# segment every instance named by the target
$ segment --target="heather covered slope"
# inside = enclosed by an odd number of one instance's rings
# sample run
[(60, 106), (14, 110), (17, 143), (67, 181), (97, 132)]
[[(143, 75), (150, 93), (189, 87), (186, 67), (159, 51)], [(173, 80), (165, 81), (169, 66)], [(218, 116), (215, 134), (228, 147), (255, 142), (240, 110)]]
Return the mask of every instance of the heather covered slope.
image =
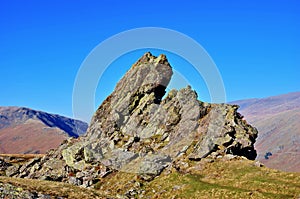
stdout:
[(0, 153), (43, 153), (52, 148), (57, 148), (62, 141), (70, 137), (77, 137), (85, 132), (87, 128), (87, 124), (83, 122), (61, 116), (44, 112), (21, 107), (0, 107)]
[(240, 105), (240, 111), (250, 123), (257, 127), (259, 134), (255, 145), (258, 155), (257, 159), (269, 167), (279, 169), (285, 171), (293, 171), (300, 172), (300, 92), (296, 92), (283, 95), (270, 97), (261, 99), (254, 99), (237, 101), (232, 103)]

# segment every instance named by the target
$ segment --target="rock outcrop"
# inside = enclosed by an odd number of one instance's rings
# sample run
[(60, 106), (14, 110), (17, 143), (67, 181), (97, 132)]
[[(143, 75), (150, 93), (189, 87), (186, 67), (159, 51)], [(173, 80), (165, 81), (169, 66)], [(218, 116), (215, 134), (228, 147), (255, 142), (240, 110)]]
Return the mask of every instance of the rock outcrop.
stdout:
[(95, 113), (86, 134), (78, 139), (70, 139), (64, 143), (56, 151), (51, 151), (43, 158), (35, 159), (18, 169), (16, 173), (7, 175), (12, 176), (49, 179), (51, 180), (66, 181), (70, 183), (87, 187), (91, 186), (101, 179), (113, 172), (122, 171), (136, 173), (141, 179), (150, 180), (159, 175), (163, 171), (178, 164), (183, 165), (190, 161), (198, 161), (204, 158), (211, 158), (231, 154), (237, 156), (243, 156), (249, 159), (255, 159), (256, 155), (254, 144), (257, 134), (257, 130), (248, 124), (237, 111), (238, 106), (225, 104), (211, 104), (202, 102), (197, 99), (197, 93), (189, 86), (180, 90), (172, 90), (165, 95), (166, 88), (172, 76), (172, 68), (163, 54), (157, 57), (147, 53), (136, 62), (119, 82), (114, 91), (102, 104)]

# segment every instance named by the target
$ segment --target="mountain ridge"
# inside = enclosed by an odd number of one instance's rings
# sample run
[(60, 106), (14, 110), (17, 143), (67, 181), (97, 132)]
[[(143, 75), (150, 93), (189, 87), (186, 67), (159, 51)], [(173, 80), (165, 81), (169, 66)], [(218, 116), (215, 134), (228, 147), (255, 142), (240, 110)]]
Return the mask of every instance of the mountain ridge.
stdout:
[(263, 108), (260, 109), (260, 113), (270, 113), (272, 114), (277, 112), (295, 109), (300, 107), (300, 91), (295, 91), (297, 92), (292, 92), (284, 94), (262, 98), (256, 98), (244, 99), (230, 102), (230, 104), (237, 104), (240, 106), (239, 110), (242, 111), (247, 108), (247, 114), (257, 114), (257, 112), (252, 112), (248, 110), (252, 107), (253, 107), (254, 111), (259, 107), (263, 107), (268, 110), (261, 109)]
[(0, 153), (45, 153), (48, 149), (55, 148), (64, 140), (70, 137), (77, 137), (85, 133), (87, 128), (87, 124), (81, 121), (61, 116), (57, 114), (53, 114), (24, 107), (8, 106), (10, 107), (0, 107)]

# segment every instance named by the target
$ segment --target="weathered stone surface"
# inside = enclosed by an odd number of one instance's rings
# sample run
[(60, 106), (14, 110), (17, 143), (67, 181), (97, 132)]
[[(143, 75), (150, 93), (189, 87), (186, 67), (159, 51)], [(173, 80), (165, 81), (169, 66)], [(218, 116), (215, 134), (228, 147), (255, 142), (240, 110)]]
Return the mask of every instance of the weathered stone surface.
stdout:
[(10, 166), (12, 165), (4, 160), (0, 159), (0, 171), (4, 171)]
[(27, 168), (32, 166), (36, 163), (39, 162), (40, 158), (34, 158), (32, 159), (23, 165), (22, 166), (19, 170), (20, 173), (24, 172), (26, 169)]
[(78, 170), (83, 170), (86, 165), (84, 159), (84, 149), (82, 145), (82, 143), (75, 143), (75, 144), (63, 150), (62, 149), (62, 154), (64, 161), (65, 159), (66, 164)]
[[(147, 53), (136, 62), (120, 81), (117, 85), (114, 92), (103, 102), (94, 115), (86, 135), (87, 139), (109, 136), (117, 130), (124, 126), (125, 123), (130, 123), (134, 127), (139, 126), (139, 121), (137, 120), (141, 117), (135, 118), (131, 115), (138, 115), (137, 109), (141, 110), (142, 106), (144, 107), (147, 105), (154, 106), (159, 103), (172, 76), (172, 70), (166, 59), (166, 57), (162, 55), (156, 58), (149, 53)], [(127, 133), (133, 135), (129, 130)], [(130, 122), (126, 120), (131, 119)]]
[(6, 169), (6, 176), (11, 177), (15, 176), (19, 174), (19, 171), (20, 165), (14, 165), (16, 166), (11, 166)]
[(18, 186), (0, 182), (0, 198), (3, 199), (50, 199), (54, 198), (59, 199), (63, 199), (67, 197), (57, 196), (51, 196), (47, 194), (45, 194), (35, 190), (27, 190), (23, 188)]
[[(78, 139), (70, 139), (64, 143), (56, 151), (51, 151), (43, 158), (36, 162), (22, 167), (23, 173), (22, 177), (41, 178), (64, 181), (85, 187), (92, 186), (101, 178), (105, 177), (110, 173), (117, 170), (136, 173), (146, 180), (150, 180), (161, 173), (164, 169), (170, 165), (180, 169), (188, 170), (188, 161), (197, 161), (210, 155), (210, 160), (219, 157), (231, 158), (227, 154), (242, 156), (253, 160), (257, 155), (253, 145), (257, 136), (257, 130), (246, 123), (237, 111), (238, 106), (223, 104), (210, 104), (199, 101), (196, 92), (189, 86), (179, 90), (172, 90), (163, 98), (167, 86), (172, 76), (172, 69), (165, 56), (155, 57), (147, 53), (137, 61), (119, 82), (113, 92), (101, 105), (94, 114), (86, 135)], [(10, 174), (15, 173), (12, 168)]]
[(140, 165), (139, 172), (141, 174), (146, 174), (150, 175), (155, 176), (159, 175), (165, 167), (166, 167), (171, 163), (171, 159), (170, 156), (162, 155), (149, 155), (144, 159)]
[(256, 155), (256, 152), (254, 148), (254, 143), (257, 136), (257, 130), (246, 123), (242, 118), (240, 114), (236, 112), (238, 107), (236, 106), (224, 104), (214, 104), (209, 108), (211, 109), (207, 115), (201, 122), (205, 124), (201, 124), (199, 129), (203, 134), (203, 138), (197, 142), (194, 152), (189, 155), (190, 159), (200, 159), (205, 157), (212, 152), (217, 151), (237, 155), (244, 156), (250, 159), (255, 159)]
[(78, 178), (74, 177), (71, 176), (68, 181), (70, 184), (77, 185), (77, 186), (82, 185), (82, 181)]

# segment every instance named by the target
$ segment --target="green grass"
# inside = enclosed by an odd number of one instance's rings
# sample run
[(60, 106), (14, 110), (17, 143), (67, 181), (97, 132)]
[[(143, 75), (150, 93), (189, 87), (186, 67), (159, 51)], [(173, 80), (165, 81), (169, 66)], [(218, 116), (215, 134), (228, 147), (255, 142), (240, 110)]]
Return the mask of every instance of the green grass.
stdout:
[(3, 183), (8, 183), (17, 187), (21, 187), (24, 190), (28, 190), (34, 192), (39, 192), (45, 194), (47, 194), (53, 197), (58, 197), (58, 196), (66, 198), (75, 199), (79, 199), (100, 198), (106, 198), (103, 194), (95, 190), (91, 189), (87, 189), (76, 186), (71, 185), (66, 183), (49, 181), (39, 180), (28, 179), (12, 178), (0, 176), (0, 182)]
[[(86, 189), (63, 183), (37, 180), (23, 179), (0, 177), (0, 182), (5, 183), (9, 183), (21, 187), (26, 190), (35, 190), (53, 196), (62, 196), (68, 198), (103, 198), (107, 197), (116, 198), (117, 195), (122, 195), (132, 188), (143, 190), (142, 194), (138, 197), (143, 198), (200, 198), (255, 198), (259, 199), (264, 198), (293, 198), (298, 199), (300, 196), (300, 173), (292, 173), (282, 172), (262, 167), (255, 167), (253, 161), (243, 160), (239, 160), (225, 161), (219, 160), (212, 163), (195, 162), (192, 166), (196, 167), (200, 165), (201, 169), (197, 169), (182, 173), (172, 168), (168, 171), (163, 172), (160, 176), (149, 182), (144, 182), (135, 173), (130, 173), (114, 172), (103, 179), (94, 187), (97, 189)], [(138, 181), (141, 186), (136, 187)]]
[[(187, 174), (181, 174), (177, 172), (174, 172), (156, 179), (148, 184), (147, 195), (159, 198), (170, 198), (175, 196), (175, 198), (300, 198), (300, 173), (286, 173), (264, 168), (260, 168), (253, 166), (253, 162), (244, 160), (242, 161), (238, 160), (236, 161), (224, 162), (220, 161), (212, 163), (206, 165), (204, 169)], [(181, 187), (180, 189), (174, 189), (175, 185)], [(154, 194), (153, 190), (157, 190)]]

